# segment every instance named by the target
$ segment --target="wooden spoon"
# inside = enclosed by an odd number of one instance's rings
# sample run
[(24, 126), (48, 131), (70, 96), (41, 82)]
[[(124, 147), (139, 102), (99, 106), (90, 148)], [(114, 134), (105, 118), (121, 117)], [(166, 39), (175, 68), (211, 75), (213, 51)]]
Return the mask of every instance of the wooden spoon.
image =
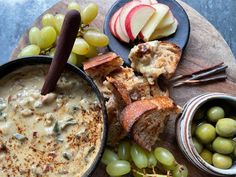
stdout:
[(57, 42), (55, 54), (54, 56), (47, 75), (43, 86), (41, 92), (42, 95), (45, 95), (51, 92), (55, 89), (57, 82), (59, 79), (65, 67), (70, 54), (75, 40), (81, 23), (81, 17), (79, 12), (75, 10), (70, 10), (66, 15), (64, 20), (59, 38)]

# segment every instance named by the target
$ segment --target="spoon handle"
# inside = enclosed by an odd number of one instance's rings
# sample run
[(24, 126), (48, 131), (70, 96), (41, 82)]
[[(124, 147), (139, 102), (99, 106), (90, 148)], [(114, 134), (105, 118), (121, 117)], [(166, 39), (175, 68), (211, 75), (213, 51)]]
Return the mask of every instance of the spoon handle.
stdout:
[(41, 92), (42, 95), (45, 95), (51, 92), (55, 89), (57, 82), (59, 79), (64, 69), (72, 49), (75, 40), (81, 23), (81, 19), (80, 14), (79, 12), (75, 10), (70, 10), (66, 15), (64, 20), (59, 38), (57, 42), (55, 54), (54, 56), (47, 75), (43, 86)]

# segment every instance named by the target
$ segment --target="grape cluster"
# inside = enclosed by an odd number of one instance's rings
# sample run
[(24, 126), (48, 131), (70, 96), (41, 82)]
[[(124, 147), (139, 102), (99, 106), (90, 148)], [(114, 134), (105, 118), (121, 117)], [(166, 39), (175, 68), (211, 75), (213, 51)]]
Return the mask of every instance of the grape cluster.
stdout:
[[(134, 177), (146, 177), (144, 176), (153, 177), (188, 177), (188, 171), (186, 167), (177, 163), (172, 153), (168, 150), (162, 147), (158, 147), (153, 151), (149, 152), (143, 149), (139, 146), (137, 144), (131, 143), (127, 140), (125, 140), (120, 142), (117, 151), (117, 153), (107, 148), (105, 150), (102, 159), (102, 163), (106, 165), (106, 172), (111, 176), (120, 176), (125, 175), (129, 173), (132, 173)], [(164, 171), (168, 174), (164, 175), (158, 174), (155, 172), (161, 168), (161, 171)]]
[[(108, 45), (109, 41), (108, 37), (97, 29), (97, 28), (89, 26), (89, 25), (96, 17), (98, 13), (98, 8), (97, 4), (93, 3), (88, 4), (82, 11), (80, 6), (77, 2), (72, 2), (68, 4), (67, 10), (75, 10), (79, 11), (81, 15), (81, 19), (82, 23), (77, 35), (72, 51), (69, 57), (68, 62), (80, 66), (82, 62), (89, 58), (93, 57), (97, 55), (97, 47), (103, 47)], [(23, 48), (17, 57), (22, 57), (40, 55), (48, 55), (52, 57), (54, 55), (57, 38), (60, 34), (61, 28), (64, 20), (65, 14), (57, 14), (55, 15), (48, 13), (42, 17), (41, 22), (42, 28), (40, 29), (37, 27), (33, 27), (29, 30), (29, 34), (28, 36), (30, 44)]]

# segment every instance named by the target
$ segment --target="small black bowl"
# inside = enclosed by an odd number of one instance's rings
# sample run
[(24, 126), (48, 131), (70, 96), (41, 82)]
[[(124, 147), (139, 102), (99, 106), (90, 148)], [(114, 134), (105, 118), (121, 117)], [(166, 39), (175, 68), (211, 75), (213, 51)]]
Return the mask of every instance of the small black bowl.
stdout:
[[(101, 140), (101, 146), (97, 155), (93, 163), (92, 164), (82, 177), (86, 177), (91, 176), (100, 161), (105, 148), (107, 137), (108, 128), (107, 119), (107, 114), (105, 105), (105, 101), (101, 93), (93, 81), (79, 68), (75, 66), (68, 63), (67, 62), (66, 69), (67, 69), (73, 72), (87, 82), (87, 83), (92, 89), (96, 95), (99, 100), (103, 114), (103, 123), (104, 121), (103, 134)], [(25, 66), (32, 66), (40, 64), (46, 64), (50, 65), (52, 60), (52, 58), (51, 57), (43, 56), (32, 56), (34, 57), (29, 57), (21, 58), (8, 62), (0, 66), (0, 79), (10, 73)]]
[[(170, 9), (177, 20), (179, 24), (176, 33), (168, 37), (160, 39), (162, 41), (168, 41), (172, 42), (176, 44), (177, 44), (183, 51), (186, 46), (187, 45), (190, 33), (190, 23), (187, 15), (185, 11), (181, 5), (175, 0), (158, 0), (159, 3), (162, 3), (167, 5)], [(110, 30), (109, 23), (112, 16), (115, 12), (125, 4), (131, 0), (117, 0), (112, 6), (106, 15), (105, 21), (104, 24), (104, 33), (108, 36), (110, 41), (109, 44), (109, 49), (121, 56), (123, 58), (126, 65), (130, 66), (130, 62), (128, 58), (129, 53), (131, 48), (134, 47), (130, 44), (127, 44), (120, 41), (113, 36)]]

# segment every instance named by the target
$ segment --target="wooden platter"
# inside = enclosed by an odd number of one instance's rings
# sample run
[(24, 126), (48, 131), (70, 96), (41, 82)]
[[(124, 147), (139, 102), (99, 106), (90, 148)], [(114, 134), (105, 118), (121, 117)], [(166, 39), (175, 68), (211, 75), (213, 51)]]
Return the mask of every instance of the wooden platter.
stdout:
[[(186, 101), (195, 96), (207, 92), (221, 92), (230, 94), (236, 96), (236, 72), (233, 71), (236, 69), (236, 61), (228, 45), (216, 29), (205, 19), (197, 12), (182, 1), (177, 0), (184, 8), (189, 16), (191, 27), (190, 39), (177, 70), (177, 74), (183, 74), (203, 68), (209, 65), (212, 65), (223, 61), (229, 66), (227, 70), (228, 79), (224, 82), (198, 86), (185, 86), (173, 89), (172, 96), (176, 103), (183, 107)], [(209, 175), (202, 172), (191, 164), (183, 155), (178, 147), (175, 136), (175, 120), (170, 120), (163, 135), (164, 141), (160, 144), (167, 147), (172, 151), (179, 162), (184, 164), (189, 168), (189, 177), (206, 177), (204, 176), (214, 177), (213, 175)], [(93, 25), (102, 29), (105, 16), (110, 7), (116, 0), (93, 0), (93, 2), (97, 1), (100, 11), (98, 16), (94, 22)], [(15, 59), (19, 52), (28, 42), (28, 30), (22, 37), (12, 54), (10, 60)], [(67, 2), (66, 0), (62, 0), (46, 11), (45, 13), (49, 12), (54, 14), (57, 13), (64, 13)], [(100, 165), (94, 175), (94, 177), (102, 177), (106, 176), (102, 165)], [(82, 7), (92, 1), (77, 0)], [(40, 26), (40, 22), (41, 16), (34, 22), (33, 26)]]

